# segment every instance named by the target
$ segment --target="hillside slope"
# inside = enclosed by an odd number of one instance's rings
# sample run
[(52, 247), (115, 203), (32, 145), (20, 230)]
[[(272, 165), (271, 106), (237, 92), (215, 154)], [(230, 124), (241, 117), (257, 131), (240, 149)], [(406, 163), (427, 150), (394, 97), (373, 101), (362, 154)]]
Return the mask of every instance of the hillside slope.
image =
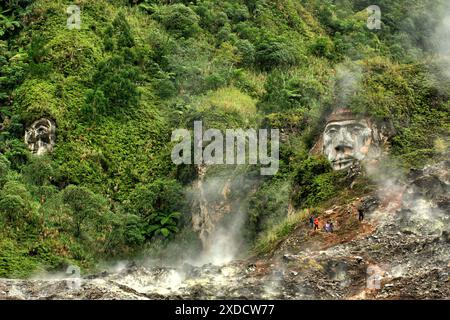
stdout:
[[(388, 145), (389, 161), (384, 165), (402, 173), (447, 159), (449, 146), (450, 66), (448, 59), (448, 9), (446, 0), (379, 1), (382, 14), (382, 30), (372, 30), (367, 26), (369, 0), (331, 1), (308, 0), (170, 1), (78, 0), (81, 20), (80, 28), (67, 28), (69, 2), (62, 0), (22, 0), (1, 5), (0, 40), (0, 277), (21, 278), (48, 272), (64, 272), (68, 266), (79, 266), (83, 272), (96, 273), (101, 263), (152, 258), (190, 258), (202, 251), (202, 243), (192, 225), (195, 208), (187, 195), (199, 178), (199, 169), (193, 165), (175, 166), (171, 160), (171, 131), (181, 128), (192, 130), (194, 120), (202, 120), (205, 128), (279, 128), (282, 133), (279, 172), (274, 176), (254, 178), (259, 168), (252, 166), (236, 169), (212, 167), (207, 178), (212, 183), (233, 180), (228, 199), (243, 208), (238, 251), (244, 256), (274, 254), (279, 248), (290, 254), (308, 249), (316, 250), (382, 231), (376, 224), (359, 225), (343, 211), (335, 214), (332, 207), (350, 205), (356, 198), (368, 196), (379, 189), (375, 180), (363, 175), (354, 185), (345, 173), (333, 171), (327, 159), (308, 153), (321, 136), (326, 116), (336, 107), (345, 107), (385, 125), (392, 133)], [(56, 143), (52, 152), (44, 156), (33, 155), (24, 142), (25, 130), (43, 116), (56, 123)], [(304, 233), (305, 209), (336, 220), (343, 228), (330, 238)], [(403, 242), (392, 234), (392, 242)], [(387, 226), (386, 237), (391, 235)]]

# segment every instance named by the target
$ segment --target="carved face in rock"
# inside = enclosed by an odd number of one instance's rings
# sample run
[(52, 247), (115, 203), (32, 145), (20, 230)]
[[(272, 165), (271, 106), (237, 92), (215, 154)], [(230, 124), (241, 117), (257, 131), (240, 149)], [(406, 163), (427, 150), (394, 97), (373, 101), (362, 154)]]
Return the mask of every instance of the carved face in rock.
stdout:
[(52, 120), (45, 118), (43, 118), (36, 121), (30, 126), (26, 129), (25, 134), (25, 142), (32, 153), (38, 155), (42, 155), (46, 153), (51, 152), (55, 143), (56, 137), (55, 133), (56, 129), (55, 122)]
[(338, 116), (328, 122), (325, 128), (323, 136), (323, 153), (331, 163), (334, 170), (342, 170), (347, 168), (356, 162), (361, 161), (365, 159), (374, 157), (378, 152), (377, 143), (373, 140), (374, 132), (368, 119), (358, 119), (348, 112), (345, 116)]

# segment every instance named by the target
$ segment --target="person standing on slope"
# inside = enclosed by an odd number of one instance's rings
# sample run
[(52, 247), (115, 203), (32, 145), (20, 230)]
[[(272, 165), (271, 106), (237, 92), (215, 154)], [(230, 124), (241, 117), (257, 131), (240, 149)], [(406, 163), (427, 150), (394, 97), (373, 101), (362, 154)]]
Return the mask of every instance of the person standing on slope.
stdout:
[(359, 217), (358, 218), (360, 222), (362, 222), (364, 218), (364, 213), (363, 211), (360, 207), (356, 210), (358, 210), (358, 213)]
[(319, 219), (316, 217), (314, 220), (314, 231), (319, 229)]

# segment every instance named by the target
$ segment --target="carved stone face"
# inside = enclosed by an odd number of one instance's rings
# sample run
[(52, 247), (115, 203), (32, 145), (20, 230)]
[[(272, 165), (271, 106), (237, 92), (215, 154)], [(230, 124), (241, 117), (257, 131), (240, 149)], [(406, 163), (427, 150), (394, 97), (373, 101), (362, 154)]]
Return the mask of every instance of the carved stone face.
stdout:
[(364, 160), (368, 155), (371, 149), (373, 132), (367, 120), (363, 119), (347, 119), (349, 120), (344, 120), (329, 122), (325, 129), (323, 137), (323, 153), (331, 163), (334, 170), (342, 170), (347, 168), (356, 162)]
[(54, 121), (46, 118), (42, 118), (34, 122), (31, 126), (26, 129), (25, 134), (25, 142), (32, 153), (38, 155), (42, 155), (46, 153), (51, 152), (55, 144), (56, 136), (55, 134), (56, 128)]

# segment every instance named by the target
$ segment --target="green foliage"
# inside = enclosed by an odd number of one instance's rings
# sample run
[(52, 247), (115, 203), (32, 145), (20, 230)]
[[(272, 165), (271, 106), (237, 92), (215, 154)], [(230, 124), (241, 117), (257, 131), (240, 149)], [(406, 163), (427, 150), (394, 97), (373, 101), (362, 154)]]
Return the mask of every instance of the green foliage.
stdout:
[(0, 192), (0, 216), (5, 226), (25, 232), (29, 228), (37, 225), (38, 221), (38, 217), (35, 210), (32, 197), (24, 184), (16, 181), (7, 181)]
[(301, 162), (298, 166), (293, 179), (293, 189), (291, 199), (293, 205), (300, 208), (313, 207), (335, 195), (339, 188), (338, 179), (341, 174), (333, 172), (330, 164), (327, 159), (320, 157), (309, 157)]
[(2, 36), (9, 30), (13, 30), (21, 26), (20, 22), (15, 20), (14, 19), (13, 17), (9, 17), (2, 14), (0, 14), (0, 36)]
[(158, 179), (146, 185), (138, 185), (132, 193), (128, 206), (129, 212), (144, 217), (148, 217), (153, 213), (157, 212), (170, 213), (179, 210), (182, 205), (182, 198), (178, 196), (182, 193), (182, 188), (174, 179)]
[(264, 38), (260, 41), (256, 47), (255, 60), (256, 65), (265, 70), (272, 70), (276, 68), (289, 68), (294, 66), (298, 64), (300, 59), (295, 49), (289, 44), (287, 40), (281, 39)]
[(4, 186), (3, 185), (6, 181), (6, 177), (10, 168), (10, 162), (2, 155), (0, 155), (0, 188)]
[(120, 12), (114, 20), (112, 24), (113, 28), (113, 32), (117, 34), (117, 48), (124, 48), (129, 47), (127, 48), (133, 47), (135, 43), (134, 40), (131, 29), (123, 13), (124, 12)]
[(27, 14), (28, 12), (27, 6), (31, 5), (32, 0), (17, 0), (13, 1), (6, 1), (0, 5), (0, 39), (10, 36), (16, 33), (21, 29), (23, 25), (21, 18)]
[(28, 124), (42, 117), (49, 117), (55, 119), (58, 124), (62, 120), (63, 110), (61, 103), (57, 98), (56, 93), (56, 85), (50, 81), (37, 79), (27, 79), (16, 92), (16, 99), (17, 103), (15, 106), (16, 109), (19, 105), (21, 109), (15, 111), (21, 116), (22, 121), (24, 121)]
[(285, 218), (278, 222), (269, 226), (264, 232), (261, 232), (255, 243), (253, 250), (254, 253), (259, 255), (268, 254), (274, 250), (286, 237), (292, 233), (299, 224), (303, 222), (307, 219), (306, 210), (304, 211), (298, 212)]
[[(421, 165), (432, 159), (443, 158), (448, 153), (449, 61), (436, 58), (435, 51), (439, 46), (434, 34), (445, 13), (446, 1), (415, 0), (407, 4), (400, 1), (379, 0), (383, 16), (382, 30), (372, 31), (366, 27), (368, 0), (342, 1), (300, 0), (184, 1), (146, 0), (112, 1), (82, 1), (82, 30), (65, 29), (67, 2), (16, 0), (0, 4), (0, 276), (26, 276), (40, 268), (59, 269), (68, 261), (90, 268), (102, 258), (127, 257), (147, 248), (156, 256), (189, 254), (187, 241), (201, 249), (197, 236), (188, 226), (189, 217), (180, 214), (186, 212), (182, 183), (188, 184), (197, 176), (193, 167), (175, 167), (170, 158), (170, 132), (176, 128), (191, 128), (194, 120), (203, 120), (204, 128), (281, 128), (280, 172), (253, 189), (246, 229), (249, 240), (258, 239), (258, 252), (269, 252), (302, 220), (286, 220), (288, 208), (316, 206), (339, 194), (345, 186), (341, 174), (332, 172), (326, 159), (307, 156), (323, 129), (324, 119), (333, 106), (342, 105), (370, 116), (382, 126), (392, 127), (395, 134), (390, 140), (391, 153), (404, 168)], [(24, 127), (40, 117), (51, 117), (57, 123), (57, 143), (52, 154), (41, 158), (32, 156), (23, 142)], [(343, 84), (338, 74), (345, 66), (357, 82), (349, 92), (335, 89)], [(251, 175), (255, 168), (244, 173)]]
[(295, 109), (308, 109), (312, 107), (315, 101), (320, 101), (325, 90), (322, 84), (315, 79), (312, 79), (304, 75), (292, 74), (288, 74), (280, 72), (274, 72), (269, 75), (266, 84), (266, 93), (262, 98), (258, 106), (261, 111), (267, 113), (274, 113), (282, 111), (287, 111)]
[(25, 277), (30, 276), (32, 272), (36, 270), (39, 266), (39, 263), (34, 260), (33, 258), (28, 255), (28, 250), (22, 248), (11, 240), (6, 239), (2, 239), (0, 242), (0, 277)]
[(136, 68), (126, 63), (123, 57), (119, 56), (115, 56), (99, 63), (97, 72), (93, 78), (93, 83), (96, 84), (96, 89), (88, 90), (86, 94), (86, 105), (83, 110), (84, 113), (92, 113), (92, 118), (101, 113), (113, 114), (118, 111), (126, 112), (127, 108), (135, 107), (139, 101), (139, 94), (136, 83), (139, 79), (139, 75)]
[(250, 239), (254, 239), (258, 234), (283, 220), (286, 217), (288, 208), (290, 183), (281, 179), (278, 180), (267, 182), (259, 188), (259, 189), (250, 199), (249, 205), (248, 222), (247, 235)]
[[(3, 113), (7, 113), (8, 111), (5, 107), (11, 103), (11, 95), (12, 91), (17, 85), (23, 81), (27, 69), (26, 54), (21, 50), (10, 49), (7, 42), (0, 40), (0, 101), (2, 105), (0, 107), (0, 115)], [(2, 119), (1, 115), (0, 119)]]
[(128, 214), (126, 217), (124, 236), (126, 243), (131, 246), (134, 247), (142, 246), (145, 243), (147, 231), (146, 226), (144, 220), (140, 216)]
[(80, 237), (82, 232), (83, 227), (85, 227), (88, 220), (94, 220), (102, 215), (107, 209), (105, 199), (100, 196), (96, 195), (91, 191), (85, 187), (81, 187), (70, 185), (64, 189), (62, 195), (63, 203), (70, 208), (72, 215), (75, 232), (75, 236)]
[(102, 54), (98, 47), (98, 44), (94, 42), (88, 37), (81, 33), (66, 29), (47, 42), (39, 43), (34, 45), (36, 52), (30, 55), (36, 63), (30, 68), (43, 68), (46, 66), (64, 76), (78, 76), (81, 74), (92, 74)]
[(176, 37), (181, 37), (188, 38), (193, 36), (199, 32), (200, 28), (198, 24), (199, 18), (195, 12), (190, 8), (180, 3), (176, 3), (176, 4), (158, 7), (155, 12), (153, 16), (157, 20), (162, 24), (165, 29)]
[(5, 158), (9, 161), (12, 169), (16, 170), (21, 168), (26, 162), (29, 156), (29, 152), (26, 147), (22, 141), (15, 138), (11, 139), (8, 139), (4, 141), (0, 141), (0, 151), (4, 154)]
[[(129, 202), (124, 209), (136, 217), (140, 217), (144, 223), (140, 226), (144, 228), (146, 237), (149, 238), (159, 235), (166, 237), (178, 231), (178, 221), (181, 215), (178, 211), (182, 209), (184, 205), (182, 196), (183, 192), (181, 186), (176, 180), (159, 179), (147, 185), (140, 185), (131, 193)], [(139, 223), (133, 217), (129, 231), (132, 239), (140, 241), (141, 234), (138, 230)]]
[(334, 45), (332, 41), (329, 38), (325, 37), (318, 37), (311, 46), (310, 49), (313, 54), (318, 56), (323, 57), (330, 59), (334, 58), (333, 57), (334, 49)]
[(28, 212), (26, 203), (20, 196), (16, 195), (9, 194), (5, 194), (1, 196), (0, 205), (0, 212), (5, 223), (13, 224), (17, 221)]
[(178, 226), (177, 228), (178, 220), (182, 214), (177, 212), (173, 212), (167, 215), (167, 214), (156, 212), (150, 215), (147, 219), (151, 224), (147, 227), (147, 233), (150, 237), (155, 236), (162, 235), (163, 237), (167, 237), (173, 233), (178, 232)]
[(50, 52), (49, 48), (47, 46), (47, 41), (44, 37), (40, 35), (36, 35), (31, 39), (31, 43), (27, 53), (29, 61), (29, 68), (28, 72), (32, 75), (39, 77), (43, 77), (51, 71), (52, 65), (52, 61), (48, 62), (45, 62), (45, 59), (49, 56)]
[(26, 166), (22, 170), (22, 175), (24, 176), (24, 180), (29, 184), (40, 186), (48, 184), (54, 179), (56, 173), (55, 171), (54, 164), (49, 157), (43, 156), (45, 157), (32, 157)]

